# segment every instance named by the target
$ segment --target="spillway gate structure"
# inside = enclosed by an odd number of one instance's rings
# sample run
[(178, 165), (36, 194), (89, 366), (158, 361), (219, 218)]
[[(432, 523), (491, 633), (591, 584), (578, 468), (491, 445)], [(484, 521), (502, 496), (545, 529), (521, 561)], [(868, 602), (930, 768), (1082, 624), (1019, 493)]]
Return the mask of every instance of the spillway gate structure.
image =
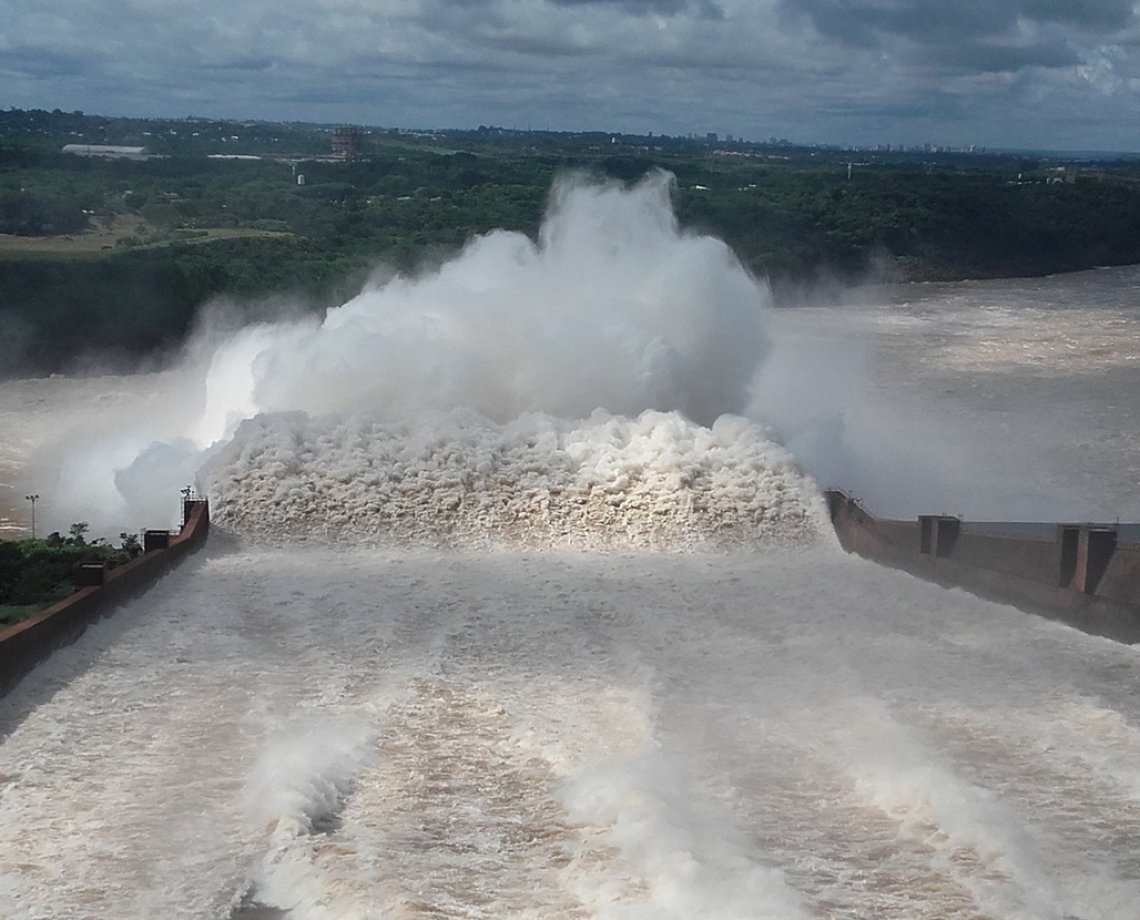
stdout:
[(1009, 522), (972, 522), (950, 515), (924, 514), (911, 521), (877, 518), (856, 499), (841, 490), (826, 491), (829, 514), (842, 547), (849, 552), (949, 587), (960, 587), (980, 596), (1058, 619), (1083, 630), (1129, 643), (1140, 643), (1140, 524)]
[(205, 499), (187, 498), (183, 503), (183, 522), (179, 532), (147, 531), (143, 554), (128, 563), (109, 569), (102, 565), (84, 566), (78, 577), (79, 589), (67, 597), (9, 628), (0, 631), (0, 696), (4, 695), (36, 666), (58, 648), (71, 644), (92, 624), (150, 587), (165, 573), (203, 545), (209, 530), (209, 506)]

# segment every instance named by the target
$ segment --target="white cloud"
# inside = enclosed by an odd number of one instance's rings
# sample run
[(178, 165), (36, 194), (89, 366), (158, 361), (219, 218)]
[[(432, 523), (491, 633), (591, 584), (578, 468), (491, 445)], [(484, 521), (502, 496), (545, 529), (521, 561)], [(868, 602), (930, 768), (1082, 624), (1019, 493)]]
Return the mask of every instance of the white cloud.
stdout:
[(1127, 79), (1118, 73), (1117, 66), (1126, 63), (1126, 58), (1121, 48), (1110, 46), (1101, 46), (1088, 53), (1085, 60), (1077, 70), (1080, 77), (1105, 95), (1115, 95), (1127, 86)]

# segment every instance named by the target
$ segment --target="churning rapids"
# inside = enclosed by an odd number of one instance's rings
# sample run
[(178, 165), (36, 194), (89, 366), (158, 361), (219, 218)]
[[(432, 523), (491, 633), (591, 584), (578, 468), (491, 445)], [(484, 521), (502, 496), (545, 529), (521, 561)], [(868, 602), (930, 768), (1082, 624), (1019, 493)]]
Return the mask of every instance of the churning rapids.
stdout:
[[(1140, 658), (1134, 650), (844, 556), (827, 533), (815, 484), (800, 469), (859, 487), (889, 511), (945, 510), (1039, 517), (1061, 481), (1087, 513), (1136, 513), (1137, 270), (1044, 281), (911, 289), (883, 300), (777, 314), (721, 243), (677, 232), (663, 176), (632, 187), (573, 185), (557, 191), (539, 243), (494, 233), (424, 278), (380, 281), (319, 324), (299, 320), (225, 335), (207, 329), (182, 367), (164, 374), (98, 381), (26, 381), (0, 386), (0, 420), (11, 433), (0, 470), (22, 496), (51, 467), (57, 516), (82, 505), (109, 533), (151, 514), (196, 475), (226, 533), (148, 594), (55, 655), (0, 702), (0, 918), (70, 920), (278, 916), (308, 920), (421, 917), (646, 920), (1135, 920), (1140, 899)], [(83, 451), (49, 444), (68, 418), (87, 424)], [(951, 507), (910, 507), (930, 489)], [(1071, 436), (1046, 442), (1034, 417)]]

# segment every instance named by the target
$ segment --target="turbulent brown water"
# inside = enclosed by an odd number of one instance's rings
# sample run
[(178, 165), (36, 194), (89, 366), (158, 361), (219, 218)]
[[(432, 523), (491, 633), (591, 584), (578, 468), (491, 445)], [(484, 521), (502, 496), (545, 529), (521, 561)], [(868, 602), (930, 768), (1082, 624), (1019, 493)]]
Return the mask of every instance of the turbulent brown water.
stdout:
[(682, 549), (808, 545), (817, 541), (823, 520), (818, 495), (790, 456), (745, 419), (722, 415), (710, 428), (694, 425), (676, 413), (646, 412), (636, 419), (616, 418), (599, 411), (587, 420), (571, 422), (533, 415), (501, 427), (471, 413), (432, 414), (413, 423), (387, 424), (360, 417), (315, 421), (304, 415), (247, 422), (203, 473), (218, 510), (216, 522), (240, 535), (262, 541), (348, 540), (393, 545), (607, 549)]
[(297, 917), (663, 917), (1130, 918), (1139, 896), (1140, 664), (1133, 650), (860, 562), (824, 545), (810, 550), (681, 555), (214, 548), (53, 660), (0, 704), (5, 732), (0, 810), (0, 908), (7, 917), (224, 917), (248, 893)]
[(811, 463), (820, 480), (858, 491), (876, 511), (903, 516), (939, 510), (984, 520), (1140, 519), (1140, 268), (1130, 266), (1035, 279), (917, 285), (853, 292), (849, 304), (777, 312), (773, 354), (762, 370), (756, 406), (796, 456)]
[[(117, 441), (86, 441), (95, 467), (130, 470), (113, 481), (124, 510), (145, 506), (151, 472), (196, 470), (229, 530), (150, 593), (57, 654), (0, 703), (0, 916), (7, 918), (225, 918), (259, 904), (293, 918), (589, 918), (1134, 920), (1140, 897), (1140, 665), (1136, 650), (843, 556), (819, 518), (819, 494), (800, 464), (890, 512), (961, 511), (975, 517), (1136, 516), (1140, 330), (1135, 298), (1140, 271), (1127, 269), (1040, 280), (872, 291), (849, 305), (765, 313), (752, 342), (766, 357), (702, 378), (705, 359), (682, 345), (723, 332), (700, 326), (702, 293), (675, 303), (667, 336), (636, 297), (598, 345), (631, 359), (598, 387), (641, 381), (643, 401), (618, 414), (560, 411), (565, 394), (523, 348), (507, 379), (485, 377), (482, 357), (466, 350), (460, 384), (421, 364), (408, 412), (355, 403), (344, 381), (371, 381), (366, 364), (336, 364), (328, 389), (298, 396), (297, 362), (313, 373), (365, 332), (437, 355), (474, 339), (437, 287), (408, 288), (436, 320), (425, 328), (372, 294), (330, 328), (266, 328), (232, 341), (205, 362), (153, 377), (11, 383), (0, 387), (0, 418), (10, 430), (8, 507), (33, 488), (58, 521), (60, 495), (37, 484), (46, 457), (79, 489), (67, 456), (38, 449), (76, 415), (105, 433), (121, 418), (151, 420)], [(735, 271), (717, 246), (688, 248), (649, 198), (653, 245), (690, 269)], [(517, 289), (532, 293), (553, 256), (500, 240), (443, 279), (454, 288), (498, 245), (526, 268)], [(512, 404), (509, 412), (454, 410), (444, 397), (477, 383)], [(713, 391), (739, 414), (692, 422)], [(749, 295), (735, 274), (716, 288), (747, 312)], [(750, 403), (738, 401), (737, 380), (758, 372)], [(209, 382), (190, 413), (176, 397)], [(395, 394), (396, 378), (383, 377), (368, 393)], [(203, 454), (206, 428), (226, 439)], [(539, 391), (543, 405), (514, 404)]]

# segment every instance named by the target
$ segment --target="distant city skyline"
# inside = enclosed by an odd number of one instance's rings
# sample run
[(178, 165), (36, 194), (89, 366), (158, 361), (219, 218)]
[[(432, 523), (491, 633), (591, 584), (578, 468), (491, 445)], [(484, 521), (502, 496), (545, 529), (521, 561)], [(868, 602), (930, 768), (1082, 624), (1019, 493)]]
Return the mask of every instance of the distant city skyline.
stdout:
[(19, 3), (6, 10), (0, 45), (0, 105), (147, 117), (193, 116), (274, 121), (294, 120), (432, 129), (494, 124), (518, 129), (707, 135), (828, 145), (1140, 151), (1140, 14), (1131, 0), (739, 0), (316, 0), (246, 0), (242, 5), (209, 0), (114, 0), (104, 5), (62, 0), (49, 6)]

